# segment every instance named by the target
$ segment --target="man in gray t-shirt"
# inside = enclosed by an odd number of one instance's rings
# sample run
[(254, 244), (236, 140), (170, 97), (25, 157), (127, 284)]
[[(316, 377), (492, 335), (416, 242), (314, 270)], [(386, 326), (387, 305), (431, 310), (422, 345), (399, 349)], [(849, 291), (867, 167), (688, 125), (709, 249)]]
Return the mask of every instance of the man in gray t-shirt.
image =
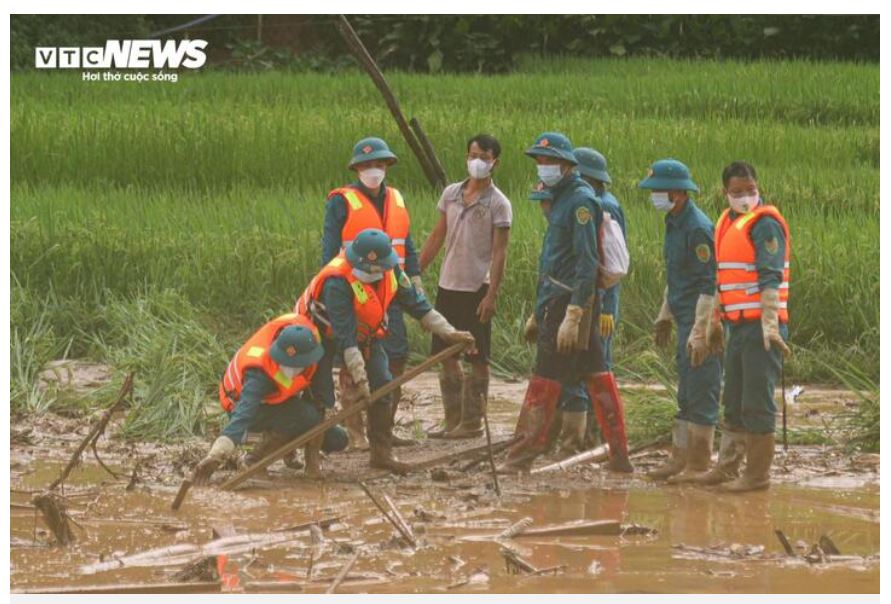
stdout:
[[(481, 134), (470, 139), (467, 146), (467, 166), (469, 178), (446, 187), (438, 203), (439, 220), (422, 248), (420, 262), (422, 272), (432, 263), (444, 242), (446, 249), (439, 279), (435, 307), (456, 329), (469, 331), (475, 336), (475, 348), (464, 356), (473, 370), (466, 380), (459, 359), (453, 358), (444, 362), (440, 380), (445, 419), (442, 429), (427, 433), (431, 438), (473, 438), (483, 434), (482, 420), (488, 393), (491, 320), (495, 313), (497, 298), (504, 274), (512, 213), (510, 201), (492, 182), (492, 172), (498, 164), (501, 149), (498, 140), (489, 135)], [(446, 343), (434, 336), (432, 346), (432, 354), (446, 347)]]

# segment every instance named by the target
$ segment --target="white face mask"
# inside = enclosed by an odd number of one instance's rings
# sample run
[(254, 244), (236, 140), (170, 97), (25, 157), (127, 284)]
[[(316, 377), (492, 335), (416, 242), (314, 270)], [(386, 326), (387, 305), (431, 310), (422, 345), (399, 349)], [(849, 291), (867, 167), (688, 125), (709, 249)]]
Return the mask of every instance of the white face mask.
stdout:
[(282, 372), (289, 380), (294, 378), (303, 372), (305, 368), (301, 367), (295, 367), (279, 366)]
[(379, 281), (383, 278), (383, 273), (379, 272), (367, 272), (357, 268), (353, 268), (352, 271), (353, 275), (363, 283), (371, 283)]
[(727, 196), (728, 201), (730, 206), (733, 211), (739, 214), (745, 214), (751, 211), (759, 205), (760, 201), (759, 193), (756, 191), (754, 194), (741, 196), (737, 197)]
[(544, 184), (550, 187), (559, 183), (563, 176), (561, 166), (559, 165), (537, 165), (537, 169), (539, 178)]
[(667, 192), (653, 192), (651, 195), (651, 202), (656, 209), (663, 212), (668, 212), (672, 210), (675, 204), (671, 201)]
[(475, 158), (467, 161), (467, 167), (468, 173), (472, 179), (478, 180), (482, 180), (486, 178), (490, 175), (492, 166), (494, 162), (488, 162), (479, 158)]
[(374, 189), (380, 186), (386, 174), (385, 170), (378, 168), (370, 168), (359, 171), (359, 178), (364, 186), (370, 189)]

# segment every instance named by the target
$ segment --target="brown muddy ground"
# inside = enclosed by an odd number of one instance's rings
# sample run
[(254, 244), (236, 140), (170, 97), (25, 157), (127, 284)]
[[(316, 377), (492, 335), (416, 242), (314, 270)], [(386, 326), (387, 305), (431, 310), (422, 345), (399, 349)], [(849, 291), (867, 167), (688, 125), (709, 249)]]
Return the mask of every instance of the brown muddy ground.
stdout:
[[(366, 452), (351, 451), (324, 459), (325, 481), (310, 481), (279, 463), (271, 468), (267, 478), (237, 492), (194, 487), (178, 513), (169, 508), (181, 480), (209, 445), (199, 440), (179, 445), (126, 444), (114, 438), (114, 422), (99, 443), (99, 456), (122, 477), (114, 479), (97, 464), (89, 449), (64, 488), (78, 541), (70, 547), (47, 546), (53, 538), (29, 503), (33, 493), (51, 483), (89, 429), (90, 421), (48, 416), (12, 426), (11, 588), (18, 590), (85, 585), (164, 582), (190, 561), (208, 554), (225, 554), (226, 591), (325, 591), (344, 564), (359, 555), (337, 592), (879, 592), (879, 456), (846, 457), (827, 447), (795, 447), (777, 453), (772, 489), (738, 496), (695, 487), (658, 485), (637, 474), (631, 477), (611, 475), (595, 464), (556, 473), (499, 478), (503, 496), (497, 498), (486, 463), (460, 473), (468, 459), (401, 478), (384, 477), (368, 482), (372, 491), (391, 498), (413, 529), (419, 548), (408, 547), (354, 481), (367, 475)], [(534, 526), (573, 521), (611, 519), (653, 527), (655, 536), (522, 537), (498, 541), (495, 536), (523, 517), (532, 517)], [(420, 377), (408, 387), (398, 431), (404, 436), (417, 435), (437, 422), (441, 414), (435, 374)], [(810, 387), (792, 408), (792, 425), (817, 424), (854, 401), (852, 394)], [(493, 380), (489, 415), (495, 441), (509, 437), (526, 384)], [(798, 554), (806, 554), (825, 533), (850, 560), (811, 563), (800, 556), (785, 556), (774, 529), (784, 530)], [(483, 444), (485, 439), (453, 442), (428, 440), (398, 451), (403, 460), (420, 461)], [(507, 546), (538, 569), (561, 567), (555, 572), (539, 575), (509, 574), (501, 552)], [(326, 530), (270, 532), (332, 517), (340, 519)], [(661, 460), (664, 452), (650, 449), (634, 459), (639, 473)], [(243, 536), (213, 541), (213, 528)], [(160, 548), (141, 559), (128, 557)], [(138, 461), (137, 481), (130, 481)]]

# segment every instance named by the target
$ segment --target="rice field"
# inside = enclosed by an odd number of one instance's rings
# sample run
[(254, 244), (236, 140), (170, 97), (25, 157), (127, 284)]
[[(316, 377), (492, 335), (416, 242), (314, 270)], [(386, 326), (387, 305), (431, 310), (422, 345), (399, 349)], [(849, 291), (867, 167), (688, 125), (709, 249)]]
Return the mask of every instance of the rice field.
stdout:
[[(414, 239), (420, 246), (435, 222), (438, 193), (428, 186), (372, 83), (360, 72), (336, 75), (289, 73), (240, 74), (211, 72), (181, 75), (178, 83), (83, 83), (78, 74), (18, 73), (11, 78), (11, 222), (13, 408), (30, 410), (53, 404), (33, 384), (42, 362), (65, 355), (140, 367), (142, 379), (162, 389), (152, 399), (158, 405), (175, 406), (183, 421), (160, 438), (201, 429), (196, 406), (211, 400), (227, 356), (262, 320), (291, 306), (319, 265), (322, 221), (326, 191), (352, 179), (345, 167), (354, 141), (369, 134), (385, 137), (401, 159), (387, 181), (402, 190), (412, 213)], [(614, 191), (628, 216), (632, 271), (623, 284), (621, 325), (615, 355), (620, 378), (671, 380), (671, 357), (652, 348), (649, 333), (665, 282), (661, 253), (662, 219), (636, 185), (652, 160), (671, 156), (688, 163), (702, 191), (696, 202), (715, 220), (724, 206), (719, 175), (729, 161), (745, 158), (758, 168), (762, 191), (788, 217), (792, 232), (792, 358), (787, 365), (787, 380), (838, 382), (840, 361), (877, 382), (879, 371), (879, 65), (791, 62), (631, 60), (528, 60), (518, 72), (502, 76), (387, 74), (406, 114), (422, 121), (452, 179), (464, 177), (464, 141), (480, 131), (497, 135), (504, 149), (495, 180), (514, 202), (515, 221), (493, 342), (495, 367), (503, 373), (526, 373), (533, 353), (521, 341), (521, 327), (533, 303), (536, 265), (544, 223), (536, 205), (525, 198), (535, 178), (534, 164), (521, 153), (541, 130), (563, 130), (577, 146), (593, 146), (608, 156)], [(412, 326), (413, 354), (426, 355), (427, 338)], [(435, 289), (437, 266), (424, 276), (428, 289)]]

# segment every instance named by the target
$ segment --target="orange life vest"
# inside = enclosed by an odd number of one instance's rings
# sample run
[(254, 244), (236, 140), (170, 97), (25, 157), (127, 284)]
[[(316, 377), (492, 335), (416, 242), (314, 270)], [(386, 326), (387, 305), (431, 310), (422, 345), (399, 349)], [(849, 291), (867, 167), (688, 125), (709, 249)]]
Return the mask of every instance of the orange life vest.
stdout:
[(342, 249), (346, 248), (359, 233), (366, 229), (373, 228), (383, 230), (391, 238), (391, 243), (399, 258), (399, 265), (404, 267), (406, 254), (405, 245), (410, 229), (410, 219), (402, 195), (396, 188), (386, 187), (383, 217), (378, 211), (375, 206), (361, 190), (351, 187), (341, 187), (330, 192), (328, 198), (338, 194), (344, 197), (347, 203), (347, 218), (341, 233), (342, 243)]
[(220, 383), (219, 396), (223, 409), (228, 412), (232, 411), (240, 398), (243, 387), (244, 373), (247, 369), (254, 368), (262, 370), (277, 385), (277, 391), (265, 397), (264, 402), (268, 404), (281, 404), (309, 386), (317, 366), (314, 364), (304, 369), (302, 373), (292, 378), (288, 378), (269, 354), (269, 350), (281, 330), (290, 326), (302, 326), (311, 330), (317, 342), (322, 342), (317, 328), (309, 319), (294, 313), (288, 313), (280, 316), (270, 321), (253, 334), (232, 358)]
[(331, 337), (332, 329), (321, 298), (325, 282), (332, 277), (341, 277), (347, 281), (353, 293), (353, 304), (357, 325), (357, 338), (361, 343), (372, 338), (383, 339), (387, 333), (387, 310), (395, 297), (397, 292), (398, 286), (394, 270), (385, 271), (381, 280), (375, 283), (365, 284), (352, 274), (352, 267), (342, 250), (339, 255), (331, 260), (312, 280), (296, 303), (295, 312), (324, 326), (324, 332), (327, 337)]
[(733, 322), (760, 320), (761, 314), (761, 304), (756, 265), (756, 250), (751, 237), (751, 230), (761, 217), (769, 216), (777, 220), (783, 228), (786, 240), (783, 277), (779, 290), (780, 309), (777, 316), (782, 324), (788, 322), (789, 272), (791, 243), (789, 229), (786, 221), (775, 206), (761, 205), (750, 212), (731, 219), (729, 209), (724, 211), (716, 226), (716, 251), (718, 292), (723, 319)]

